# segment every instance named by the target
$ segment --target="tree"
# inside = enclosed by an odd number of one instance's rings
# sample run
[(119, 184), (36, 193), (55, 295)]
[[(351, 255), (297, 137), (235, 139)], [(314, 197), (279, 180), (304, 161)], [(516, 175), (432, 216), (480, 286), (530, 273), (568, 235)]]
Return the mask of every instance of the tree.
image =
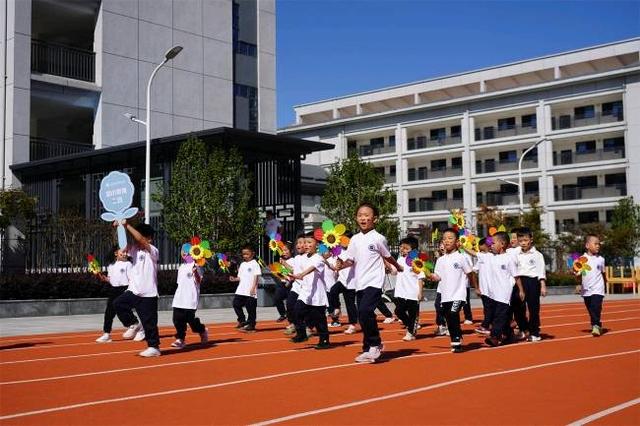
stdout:
[(0, 190), (0, 230), (1, 232), (5, 231), (7, 227), (16, 221), (32, 219), (35, 215), (35, 208), (37, 201), (35, 197), (31, 197), (21, 189), (11, 188)]
[(321, 201), (320, 212), (336, 223), (343, 223), (350, 231), (357, 232), (358, 228), (355, 218), (355, 210), (361, 202), (370, 202), (378, 207), (380, 215), (376, 228), (381, 234), (385, 235), (390, 245), (396, 245), (399, 237), (398, 222), (389, 216), (396, 213), (397, 207), (396, 193), (392, 190), (384, 187), (384, 177), (369, 163), (362, 161), (358, 156), (353, 155), (331, 166), (327, 180), (327, 184)]
[(606, 242), (604, 246), (611, 262), (622, 260), (623, 263), (628, 263), (623, 259), (632, 259), (640, 254), (640, 205), (635, 204), (632, 197), (620, 199), (612, 214), (611, 228), (606, 232)]

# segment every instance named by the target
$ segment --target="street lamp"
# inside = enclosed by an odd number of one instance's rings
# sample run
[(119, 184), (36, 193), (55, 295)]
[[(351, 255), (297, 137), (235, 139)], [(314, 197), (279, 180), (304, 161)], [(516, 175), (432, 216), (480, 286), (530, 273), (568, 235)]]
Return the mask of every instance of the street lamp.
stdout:
[(146, 120), (142, 121), (132, 114), (128, 113), (122, 114), (127, 118), (134, 122), (144, 125), (146, 129), (146, 144), (145, 167), (145, 205), (144, 209), (145, 213), (145, 223), (150, 224), (150, 140), (150, 114), (151, 110), (150, 105), (150, 90), (152, 82), (156, 74), (162, 66), (170, 60), (174, 58), (183, 50), (183, 46), (174, 46), (165, 53), (163, 61), (154, 69), (149, 78), (146, 91)]

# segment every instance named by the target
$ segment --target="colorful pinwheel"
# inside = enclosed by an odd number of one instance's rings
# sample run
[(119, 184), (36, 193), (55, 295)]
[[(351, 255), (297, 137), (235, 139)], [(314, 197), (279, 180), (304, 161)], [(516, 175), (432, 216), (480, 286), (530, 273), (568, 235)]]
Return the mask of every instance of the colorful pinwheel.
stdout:
[(459, 209), (455, 209), (451, 211), (451, 212), (448, 219), (449, 224), (451, 224), (452, 228), (458, 231), (463, 228), (464, 228), (465, 224), (465, 221), (464, 216), (461, 210)]
[(414, 273), (418, 274), (422, 271), (427, 275), (433, 271), (434, 267), (433, 263), (429, 259), (428, 254), (417, 250), (412, 250), (407, 256), (406, 260), (406, 264), (411, 267)]
[(227, 273), (229, 272), (229, 268), (231, 264), (226, 255), (222, 253), (218, 253), (216, 256), (218, 259), (218, 264), (222, 272)]
[(571, 253), (567, 260), (567, 265), (569, 269), (573, 269), (574, 263), (574, 262), (580, 258), (580, 256), (578, 253), (574, 252), (575, 253)]
[(431, 240), (432, 244), (436, 244), (439, 238), (439, 230), (436, 228), (432, 231), (431, 236)]
[(498, 228), (491, 226), (488, 231), (490, 236), (486, 237), (486, 242), (487, 246), (491, 246), (493, 243), (493, 235), (494, 235), (498, 232), (506, 232), (506, 229), (504, 225), (500, 225)]
[(318, 253), (323, 254), (329, 251), (334, 255), (338, 256), (343, 249), (347, 248), (350, 240), (347, 236), (343, 235), (346, 231), (346, 227), (342, 224), (335, 225), (331, 220), (325, 220), (322, 224), (322, 229), (316, 229), (314, 232), (314, 238), (321, 242)]
[(204, 266), (207, 259), (211, 258), (214, 255), (210, 249), (210, 243), (206, 240), (201, 240), (199, 236), (195, 236), (191, 238), (190, 243), (186, 243), (182, 245), (181, 251), (182, 257), (185, 262), (195, 262), (199, 266)]
[(96, 275), (100, 273), (101, 271), (101, 266), (99, 262), (93, 255), (94, 254), (87, 254), (86, 257), (88, 264), (88, 272)]
[(282, 255), (285, 245), (280, 234), (278, 233), (274, 233), (270, 234), (270, 240), (268, 244), (270, 250), (279, 255)]
[(276, 262), (269, 265), (269, 269), (274, 276), (283, 281), (287, 279), (287, 277), (293, 273), (293, 271), (282, 264), (278, 262)]
[(591, 266), (588, 263), (588, 259), (584, 255), (573, 261), (573, 270), (577, 276), (579, 274), (583, 276), (587, 274), (587, 272), (591, 270)]
[(459, 242), (461, 249), (466, 248), (467, 250), (471, 250), (475, 248), (478, 244), (478, 238), (470, 232), (467, 228), (459, 230)]

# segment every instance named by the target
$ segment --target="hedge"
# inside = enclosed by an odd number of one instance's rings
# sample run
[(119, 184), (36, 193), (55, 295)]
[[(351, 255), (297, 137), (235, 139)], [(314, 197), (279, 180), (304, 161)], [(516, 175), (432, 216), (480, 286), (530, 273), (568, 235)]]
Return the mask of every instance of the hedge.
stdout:
[[(0, 300), (56, 299), (94, 298), (107, 297), (106, 291), (109, 284), (99, 281), (94, 275), (86, 273), (74, 273), (52, 274), (21, 274), (0, 276)], [(206, 272), (201, 287), (201, 294), (234, 293), (238, 283), (228, 281), (228, 274), (215, 274), (211, 272)], [(160, 295), (173, 295), (177, 287), (176, 280), (178, 271), (158, 271), (158, 288)]]

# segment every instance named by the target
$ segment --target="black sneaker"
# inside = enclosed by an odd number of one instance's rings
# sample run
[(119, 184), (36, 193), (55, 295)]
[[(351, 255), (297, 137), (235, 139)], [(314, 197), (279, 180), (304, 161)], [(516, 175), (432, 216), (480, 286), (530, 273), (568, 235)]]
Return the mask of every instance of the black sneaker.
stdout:
[(285, 316), (281, 316), (275, 321), (278, 322), (282, 322), (286, 320), (288, 318)]
[(300, 343), (308, 341), (308, 336), (296, 336), (292, 338), (291, 337), (290, 342), (295, 343)]
[(314, 348), (318, 350), (327, 349), (328, 349), (331, 347), (329, 341), (320, 341)]
[(240, 329), (240, 331), (248, 333), (251, 333), (256, 332), (256, 329), (254, 325), (246, 324), (248, 325), (246, 325)]
[(245, 322), (238, 322), (235, 328), (237, 329), (241, 329), (247, 325), (247, 323)]
[(452, 346), (451, 348), (451, 352), (454, 353), (461, 353), (462, 351), (462, 347), (460, 346)]
[(500, 342), (499, 341), (496, 337), (490, 336), (492, 337), (487, 337), (484, 341), (486, 344), (492, 347), (496, 347), (498, 346)]

